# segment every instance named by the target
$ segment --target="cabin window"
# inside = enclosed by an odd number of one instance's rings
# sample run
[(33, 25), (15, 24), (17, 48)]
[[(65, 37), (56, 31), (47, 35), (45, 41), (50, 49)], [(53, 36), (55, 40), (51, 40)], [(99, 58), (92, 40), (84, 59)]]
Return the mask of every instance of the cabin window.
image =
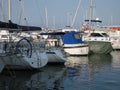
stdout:
[(1, 35), (1, 38), (8, 38), (7, 35)]
[(91, 33), (91, 35), (89, 36), (94, 37), (103, 37), (101, 34), (97, 33)]
[(105, 33), (101, 33), (106, 37), (109, 37), (109, 35)]
[(80, 35), (78, 34), (74, 34), (74, 35), (76, 39), (80, 39)]

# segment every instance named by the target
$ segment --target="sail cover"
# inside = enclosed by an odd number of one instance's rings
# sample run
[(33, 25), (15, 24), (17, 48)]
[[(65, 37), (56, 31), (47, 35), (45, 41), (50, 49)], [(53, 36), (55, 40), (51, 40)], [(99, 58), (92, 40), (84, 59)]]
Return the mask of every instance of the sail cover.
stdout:
[(63, 35), (61, 35), (62, 40), (64, 44), (78, 44), (83, 43), (82, 38), (80, 36), (80, 32), (65, 32), (65, 34)]
[(41, 27), (31, 26), (25, 26), (16, 24), (11, 22), (12, 21), (7, 22), (4, 22), (0, 21), (0, 28), (15, 29), (13, 30), (17, 29), (15, 30), (28, 31), (37, 31), (42, 30)]

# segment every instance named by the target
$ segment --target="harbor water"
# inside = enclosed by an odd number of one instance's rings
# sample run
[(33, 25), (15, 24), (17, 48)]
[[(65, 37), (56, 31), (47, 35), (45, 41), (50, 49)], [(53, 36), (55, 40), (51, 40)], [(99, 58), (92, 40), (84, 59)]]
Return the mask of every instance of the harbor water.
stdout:
[(18, 71), (10, 70), (8, 69), (3, 71), (0, 75), (0, 90), (118, 90), (120, 87), (120, 51), (114, 51), (109, 55), (101, 55), (95, 54), (88, 56), (78, 56), (74, 57), (72, 56), (68, 57), (68, 61), (63, 64), (49, 64), (42, 68), (38, 71), (24, 70), (26, 71)]

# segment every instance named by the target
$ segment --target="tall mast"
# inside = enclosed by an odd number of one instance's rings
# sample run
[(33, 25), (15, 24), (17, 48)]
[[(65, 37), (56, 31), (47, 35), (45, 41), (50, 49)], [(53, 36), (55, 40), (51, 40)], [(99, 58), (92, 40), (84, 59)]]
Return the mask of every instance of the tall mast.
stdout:
[(92, 8), (93, 10), (92, 1), (93, 0), (90, 0), (90, 13), (89, 24), (91, 27), (91, 23), (93, 11)]
[(10, 12), (11, 8), (11, 2), (12, 1), (8, 0), (8, 20), (10, 23), (11, 19), (11, 10)]
[(48, 29), (48, 19), (47, 8), (45, 8), (45, 12), (46, 20), (46, 26)]
[(3, 22), (5, 19), (4, 20), (4, 15), (3, 4), (3, 0), (1, 0), (0, 5), (1, 3), (0, 9), (1, 7), (1, 16), (2, 14), (1, 19)]
[(53, 27), (55, 30), (55, 16), (53, 16)]

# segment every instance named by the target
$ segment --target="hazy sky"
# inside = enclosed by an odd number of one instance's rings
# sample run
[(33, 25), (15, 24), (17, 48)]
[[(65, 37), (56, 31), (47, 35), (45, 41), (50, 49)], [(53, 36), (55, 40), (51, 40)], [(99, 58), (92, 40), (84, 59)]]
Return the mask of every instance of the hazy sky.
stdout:
[[(15, 23), (27, 25), (33, 25), (37, 26), (46, 27), (46, 15), (47, 15), (48, 27), (52, 28), (54, 27), (59, 28), (63, 28), (66, 26), (70, 25), (70, 21), (71, 22), (73, 17), (75, 14), (76, 9), (78, 5), (79, 0), (11, 0), (11, 11), (12, 21)], [(98, 18), (103, 21), (102, 25), (120, 25), (120, 9), (119, 11), (120, 5), (120, 0), (93, 0), (93, 19)], [(90, 0), (81, 0), (80, 6), (76, 18), (74, 25), (75, 28), (80, 28), (80, 27), (82, 23), (87, 18), (89, 18), (90, 2)], [(8, 17), (7, 12), (7, 1), (9, 0), (3, 0), (3, 8), (2, 5), (2, 0), (0, 0), (0, 10), (4, 13), (0, 13), (1, 18), (0, 19), (6, 21), (7, 21)], [(23, 19), (26, 18), (26, 20)], [(46, 13), (47, 11), (47, 14)]]

